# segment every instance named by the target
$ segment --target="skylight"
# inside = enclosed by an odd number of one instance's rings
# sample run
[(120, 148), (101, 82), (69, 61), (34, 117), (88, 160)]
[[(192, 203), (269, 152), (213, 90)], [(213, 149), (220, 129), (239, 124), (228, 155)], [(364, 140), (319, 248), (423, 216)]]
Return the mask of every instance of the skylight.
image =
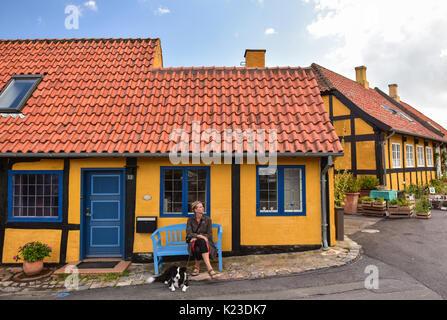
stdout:
[(11, 79), (5, 86), (0, 95), (0, 112), (4, 112), (8, 113), (13, 112), (20, 112), (32, 94), (35, 89), (42, 78), (42, 76), (38, 75), (14, 75)]
[(408, 121), (411, 122), (415, 122), (412, 119), (402, 112), (400, 111), (395, 110), (388, 106), (384, 104), (382, 104), (383, 109), (384, 108), (393, 115), (398, 115), (402, 117)]
[(389, 112), (394, 115), (397, 113), (395, 110), (384, 104), (382, 104), (383, 109), (384, 108)]

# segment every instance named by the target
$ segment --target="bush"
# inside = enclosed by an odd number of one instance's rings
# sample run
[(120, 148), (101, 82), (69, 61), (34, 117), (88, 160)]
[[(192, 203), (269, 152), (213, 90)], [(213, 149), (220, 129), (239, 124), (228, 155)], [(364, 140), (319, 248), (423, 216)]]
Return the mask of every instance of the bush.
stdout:
[(445, 183), (444, 183), (440, 180), (436, 179), (432, 179), (430, 182), (430, 187), (434, 187), (435, 189), (436, 194), (444, 194), (446, 191), (446, 187)]
[(389, 205), (407, 206), (410, 206), (410, 201), (400, 198), (396, 198), (398, 199), (394, 199), (389, 202)]
[(412, 184), (405, 188), (405, 193), (408, 194), (414, 194), (415, 198), (417, 199), (421, 199), (424, 195), (426, 191), (426, 187), (422, 186), (414, 185), (416, 184)]
[(335, 175), (334, 193), (334, 197), (335, 205), (339, 207), (343, 206), (344, 202), (344, 198), (346, 193), (355, 193), (360, 190), (360, 186), (358, 182), (354, 177), (352, 173), (348, 173), (347, 171), (343, 171), (343, 173)]
[(398, 205), (404, 207), (410, 206), (411, 204), (411, 202), (407, 200), (401, 198), (399, 199), (398, 200)]
[(421, 213), (427, 213), (431, 211), (430, 205), (428, 200), (426, 199), (420, 200), (422, 201), (417, 202), (415, 208), (416, 212)]
[(374, 190), (380, 183), (378, 178), (371, 176), (363, 176), (359, 178), (358, 179), (360, 185), (360, 189), (363, 190)]
[(399, 201), (398, 203), (398, 199), (394, 199), (390, 201), (389, 200), (389, 205), (398, 205)]
[(374, 201), (374, 198), (372, 197), (366, 196), (368, 197), (361, 197), (359, 200), (360, 202), (365, 201)]
[(378, 198), (374, 201), (382, 203), (386, 201), (385, 200), (384, 198)]

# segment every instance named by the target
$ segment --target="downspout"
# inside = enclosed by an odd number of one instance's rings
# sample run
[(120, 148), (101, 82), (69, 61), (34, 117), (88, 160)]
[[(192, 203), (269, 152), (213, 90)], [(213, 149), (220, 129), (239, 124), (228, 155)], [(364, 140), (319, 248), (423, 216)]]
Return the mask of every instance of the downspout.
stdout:
[[(386, 141), (390, 139), (390, 138), (396, 134), (395, 130), (394, 132), (393, 130), (392, 133), (388, 136), (386, 137), (382, 143), (382, 159), (384, 170), (384, 178), (385, 186), (388, 187), (387, 180), (387, 170), (386, 166), (385, 151), (385, 147)], [(389, 164), (390, 166), (392, 165), (390, 164)]]
[(327, 157), (327, 163), (325, 167), (321, 170), (321, 178), (320, 182), (321, 186), (321, 203), (322, 225), (322, 233), (323, 251), (329, 251), (328, 240), (328, 234), (327, 230), (328, 226), (327, 213), (327, 194), (328, 190), (326, 190), (327, 178), (326, 178), (329, 168), (333, 166), (332, 156)]

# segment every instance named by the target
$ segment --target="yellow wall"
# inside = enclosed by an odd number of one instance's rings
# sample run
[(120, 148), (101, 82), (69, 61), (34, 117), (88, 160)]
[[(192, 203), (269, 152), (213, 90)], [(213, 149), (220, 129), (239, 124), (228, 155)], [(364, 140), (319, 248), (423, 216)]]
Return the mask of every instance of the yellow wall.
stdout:
[[(59, 261), (61, 237), (61, 230), (40, 229), (38, 230), (6, 229), (3, 259), (3, 263), (14, 263), (12, 257), (17, 254), (17, 248), (28, 242), (35, 241), (40, 241), (49, 244), (53, 250), (52, 256), (44, 261), (58, 263)], [(81, 168), (125, 168), (126, 160), (122, 158), (116, 159), (80, 159), (70, 160), (69, 190), (68, 224), (80, 224), (80, 210), (81, 178)], [(23, 162), (14, 164), (12, 170), (64, 170), (64, 160), (44, 159), (37, 162)], [(66, 258), (67, 262), (78, 261), (80, 253), (80, 231), (69, 231)], [(10, 252), (16, 252), (12, 256)]]
[(276, 216), (272, 217), (256, 215), (256, 165), (245, 165), (241, 166), (241, 245), (253, 246), (270, 245), (316, 245), (321, 244), (321, 219), (320, 186), (320, 173), (319, 162), (317, 159), (303, 158), (284, 158), (278, 160), (278, 165), (305, 165), (306, 193), (306, 216), (288, 216), (280, 217)]
[(351, 120), (347, 119), (345, 120), (336, 120), (333, 125), (336, 132), (339, 137), (350, 136), (351, 134)]
[(348, 108), (334, 96), (333, 97), (333, 115), (334, 117), (339, 116), (350, 115), (351, 113), (349, 108)]
[(373, 128), (360, 118), (356, 118), (355, 121), (355, 131), (356, 135), (363, 135), (374, 134), (374, 132)]
[[(44, 259), (44, 263), (58, 263), (60, 255), (61, 230), (28, 229), (6, 229), (5, 233), (2, 259), (3, 263), (16, 263), (16, 261), (12, 258), (17, 255), (19, 247), (24, 245), (29, 242), (38, 241), (46, 244), (51, 247), (52, 251), (51, 256)], [(23, 263), (23, 260), (18, 261)]]
[[(390, 174), (388, 172), (387, 175), (388, 187), (391, 187), (395, 190), (404, 190), (406, 186), (412, 184), (425, 185), (431, 182), (429, 181), (436, 177), (435, 166), (425, 173), (425, 171), (419, 172), (405, 172), (405, 185), (404, 182), (404, 173), (392, 173), (390, 178)], [(406, 158), (404, 162), (404, 152), (406, 152), (405, 145), (409, 144), (413, 145), (414, 156), (414, 168), (418, 168), (417, 157), (417, 146), (422, 146), (425, 153), (424, 138), (416, 138), (406, 135), (407, 141), (402, 143), (402, 135), (396, 134), (388, 140), (385, 149), (385, 158), (387, 170), (392, 169), (392, 156), (389, 157), (388, 152), (388, 144), (390, 152), (392, 152), (392, 143), (399, 143), (401, 146), (401, 156), (402, 168), (408, 169), (410, 171), (413, 167), (406, 168)], [(434, 152), (433, 141), (427, 140), (428, 146), (432, 148), (434, 156)], [(414, 139), (418, 139), (419, 141), (417, 145), (414, 144)], [(423, 167), (425, 167), (426, 162), (425, 162)], [(390, 179), (392, 184), (390, 186)]]
[(22, 162), (16, 163), (12, 166), (12, 170), (63, 170), (64, 168), (64, 160), (59, 160), (43, 159), (37, 162)]
[[(141, 216), (158, 216), (158, 227), (187, 222), (187, 218), (179, 218), (159, 217), (160, 175), (160, 166), (172, 166), (168, 159), (138, 159), (137, 187), (136, 202), (136, 217)], [(232, 228), (231, 219), (231, 165), (222, 165), (211, 166), (210, 173), (210, 182), (211, 218), (213, 222), (222, 225), (223, 229), (222, 247), (223, 251), (231, 251)], [(135, 233), (134, 246), (134, 253), (140, 253), (153, 252), (153, 247), (150, 235)], [(153, 199), (147, 200), (143, 199), (143, 195), (150, 195)], [(214, 234), (212, 238), (217, 239), (217, 234)]]
[[(279, 165), (306, 165), (306, 216), (292, 217), (256, 217), (256, 165), (241, 164), (241, 245), (321, 245), (320, 166), (320, 161), (316, 158), (284, 158), (277, 161)], [(170, 166), (169, 159), (146, 159), (138, 158), (136, 205), (136, 216), (158, 216), (158, 227), (180, 223), (186, 223), (187, 218), (159, 218), (160, 166)], [(231, 190), (231, 165), (213, 165), (210, 170), (211, 178), (211, 217), (213, 222), (223, 226), (223, 251), (232, 251)], [(17, 254), (17, 248), (31, 241), (41, 241), (50, 245), (53, 249), (52, 256), (44, 261), (59, 263), (62, 231), (45, 229), (34, 230), (14, 229), (6, 229), (3, 254), (3, 263), (14, 263), (12, 257)], [(127, 161), (123, 158), (109, 159), (70, 159), (68, 223), (73, 224), (80, 224), (81, 192), (81, 168), (93, 169), (98, 168), (124, 168)], [(39, 162), (30, 162), (18, 163), (13, 166), (13, 170), (63, 170), (63, 160), (43, 160)], [(66, 257), (67, 262), (78, 261), (80, 256), (80, 230), (69, 230)], [(149, 235), (134, 233), (134, 253), (143, 253), (152, 252), (152, 244)], [(335, 244), (334, 209), (330, 205), (331, 233), (331, 241)], [(330, 170), (330, 188), (333, 192), (333, 177)], [(144, 195), (152, 195), (152, 200), (143, 200)], [(330, 201), (333, 203), (333, 193)]]
[(363, 141), (361, 142), (356, 142), (357, 167), (358, 170), (376, 170), (375, 142), (373, 141)]

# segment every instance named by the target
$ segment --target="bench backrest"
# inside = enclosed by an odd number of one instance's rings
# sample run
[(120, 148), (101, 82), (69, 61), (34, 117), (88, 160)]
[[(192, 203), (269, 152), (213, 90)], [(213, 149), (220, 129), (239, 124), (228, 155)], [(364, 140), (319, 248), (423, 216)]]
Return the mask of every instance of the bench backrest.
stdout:
[[(156, 230), (151, 236), (153, 243), (158, 246), (162, 246), (162, 233), (165, 233), (164, 241), (164, 245), (168, 246), (177, 245), (186, 245), (186, 229), (187, 223), (178, 224), (162, 227)], [(212, 224), (212, 228), (217, 228), (217, 241), (215, 241), (216, 245), (220, 244), (221, 240), (222, 232), (222, 226), (217, 224)]]

